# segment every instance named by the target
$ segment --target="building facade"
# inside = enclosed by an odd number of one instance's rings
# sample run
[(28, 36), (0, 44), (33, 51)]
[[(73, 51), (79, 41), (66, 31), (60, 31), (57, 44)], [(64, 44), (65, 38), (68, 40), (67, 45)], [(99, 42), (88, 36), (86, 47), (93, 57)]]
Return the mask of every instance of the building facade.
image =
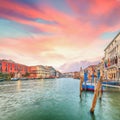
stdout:
[(105, 52), (104, 67), (104, 72), (106, 76), (107, 79), (110, 80), (120, 80), (120, 33), (117, 34), (117, 35), (109, 44), (105, 49), (104, 52)]
[(100, 62), (96, 67), (95, 71), (97, 76), (97, 80), (98, 78), (99, 80), (101, 75), (102, 77), (103, 73), (105, 78), (103, 79), (106, 79), (106, 75), (104, 73), (104, 58), (102, 58)]
[(76, 79), (80, 79), (80, 72), (76, 71), (75, 70), (73, 78)]
[(97, 70), (97, 65), (89, 65), (88, 67), (83, 70), (86, 71), (87, 71), (88, 75), (88, 79), (91, 80), (94, 78), (92, 77), (97, 77), (97, 73), (96, 68)]
[(37, 66), (28, 66), (21, 64), (13, 62), (15, 61), (9, 60), (0, 60), (0, 73), (5, 73), (9, 74), (13, 77), (20, 77), (18, 78), (26, 77), (35, 79), (38, 78), (55, 78), (56, 76), (56, 70), (51, 66), (35, 65)]
[(4, 60), (0, 60), (0, 72), (5, 73), (11, 74), (13, 78), (14, 77), (16, 77), (14, 76), (18, 74), (20, 78), (21, 77), (23, 76), (27, 73), (29, 73), (29, 67), (25, 65), (17, 63), (13, 62), (15, 61), (10, 60), (6, 60), (2, 59)]
[(56, 71), (56, 78), (60, 78), (64, 77), (62, 73), (58, 71)]
[(48, 73), (48, 78), (55, 78), (56, 76), (56, 70), (51, 66), (45, 66), (46, 70), (50, 73)]
[(56, 71), (52, 66), (48, 66), (38, 65), (36, 66), (30, 66), (30, 77), (33, 78), (55, 78), (56, 76)]
[(30, 68), (30, 76), (29, 77), (33, 79), (36, 78), (37, 78), (37, 66), (32, 66), (28, 67)]
[(63, 73), (63, 76), (66, 78), (73, 78), (74, 76), (74, 72), (65, 72), (67, 73)]

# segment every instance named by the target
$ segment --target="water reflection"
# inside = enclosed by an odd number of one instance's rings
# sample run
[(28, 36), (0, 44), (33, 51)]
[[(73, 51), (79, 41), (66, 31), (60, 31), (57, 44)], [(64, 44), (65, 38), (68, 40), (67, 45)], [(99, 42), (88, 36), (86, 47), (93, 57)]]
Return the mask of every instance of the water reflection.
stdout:
[(94, 113), (90, 113), (91, 119), (92, 120), (96, 120), (95, 114)]
[(17, 81), (17, 85), (16, 88), (17, 86), (17, 91), (20, 92), (21, 88), (21, 80), (19, 80)]

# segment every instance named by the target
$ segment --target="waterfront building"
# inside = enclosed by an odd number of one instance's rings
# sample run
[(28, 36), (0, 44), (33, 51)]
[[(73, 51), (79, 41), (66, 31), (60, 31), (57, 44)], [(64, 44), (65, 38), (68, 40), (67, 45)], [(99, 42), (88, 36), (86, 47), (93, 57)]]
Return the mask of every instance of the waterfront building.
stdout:
[(31, 68), (30, 73), (30, 77), (33, 78), (55, 78), (56, 76), (56, 71), (52, 66), (48, 66), (39, 65), (35, 66), (30, 66), (30, 70)]
[[(26, 77), (26, 74), (28, 78), (35, 78), (33, 79), (38, 78), (55, 78), (56, 76), (56, 70), (51, 66), (35, 65), (37, 66), (28, 66), (21, 64), (13, 62), (15, 61), (9, 60), (0, 60), (0, 72), (3, 73), (7, 73), (11, 75), (13, 77), (19, 76), (19, 78)], [(60, 77), (60, 72), (59, 75)]]
[(30, 68), (30, 78), (34, 78), (32, 79), (37, 78), (37, 66), (32, 66), (28, 67)]
[(97, 70), (96, 72), (97, 66), (98, 65), (89, 65), (88, 67), (83, 70), (88, 72), (88, 79), (91, 80), (93, 78), (91, 77), (96, 77), (97, 75)]
[[(97, 79), (100, 79), (100, 76), (102, 76), (104, 72), (104, 58), (102, 58), (100, 62), (96, 67), (95, 72), (96, 70)], [(105, 79), (107, 79), (106, 74), (104, 74)]]
[(56, 70), (51, 66), (45, 66), (46, 69), (48, 73), (47, 72), (48, 76), (46, 77), (51, 78), (55, 78), (56, 76)]
[(29, 73), (29, 67), (25, 65), (17, 63), (13, 62), (15, 61), (2, 59), (1, 61), (0, 59), (0, 72), (5, 73), (11, 74), (12, 78), (13, 76), (14, 78), (15, 74), (19, 74), (19, 78), (20, 77), (24, 76), (28, 71)]
[(44, 78), (50, 78), (50, 72), (48, 68), (46, 67), (48, 66), (44, 66)]
[(46, 68), (42, 65), (38, 65), (34, 66), (30, 66), (30, 77), (33, 78), (46, 78), (47, 74)]
[(73, 78), (74, 76), (74, 72), (65, 72), (67, 73), (63, 73), (63, 76), (67, 78)]
[(75, 70), (73, 77), (75, 79), (79, 79), (80, 77), (80, 72), (76, 71)]
[(0, 74), (2, 71), (2, 61), (0, 59)]
[(46, 71), (44, 66), (42, 65), (38, 65), (37, 69), (39, 73), (38, 77), (39, 75), (39, 78), (46, 78)]
[(37, 65), (37, 78), (45, 78), (46, 76), (46, 71), (44, 66), (42, 65)]
[(104, 52), (105, 52), (104, 67), (104, 71), (106, 76), (108, 80), (119, 80), (120, 78), (120, 31), (115, 37), (108, 45), (105, 49)]
[(60, 78), (64, 77), (62, 73), (58, 71), (56, 71), (56, 78)]

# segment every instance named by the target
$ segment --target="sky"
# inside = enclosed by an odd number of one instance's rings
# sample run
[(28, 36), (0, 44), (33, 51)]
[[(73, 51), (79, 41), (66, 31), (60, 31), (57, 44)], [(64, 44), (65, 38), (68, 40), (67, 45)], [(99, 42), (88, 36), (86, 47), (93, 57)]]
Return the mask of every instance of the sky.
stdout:
[(31, 65), (51, 65), (56, 68), (58, 68), (63, 65), (72, 62), (87, 60), (98, 60), (104, 56), (104, 50), (112, 39), (115, 37), (120, 30), (120, 0), (0, 0), (0, 59), (10, 59), (22, 64)]

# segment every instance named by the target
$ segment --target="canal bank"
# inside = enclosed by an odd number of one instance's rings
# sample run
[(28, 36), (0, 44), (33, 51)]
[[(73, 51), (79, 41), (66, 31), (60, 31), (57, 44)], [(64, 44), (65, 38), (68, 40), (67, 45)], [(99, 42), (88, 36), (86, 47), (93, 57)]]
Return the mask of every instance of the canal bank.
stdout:
[(0, 108), (0, 115), (1, 119), (0, 120), (87, 120), (109, 120), (119, 120), (120, 116), (119, 114), (120, 108), (120, 103), (119, 105), (120, 97), (120, 93), (119, 91), (115, 92), (104, 92), (102, 97), (102, 101), (98, 101), (96, 106), (94, 115), (91, 115), (89, 111), (91, 106), (93, 96), (93, 92), (83, 92), (82, 95), (82, 100), (80, 99), (79, 94), (79, 80), (77, 80), (66, 78), (63, 78), (59, 79), (46, 79), (22, 81), (5, 81), (0, 83), (0, 103), (1, 101)]

